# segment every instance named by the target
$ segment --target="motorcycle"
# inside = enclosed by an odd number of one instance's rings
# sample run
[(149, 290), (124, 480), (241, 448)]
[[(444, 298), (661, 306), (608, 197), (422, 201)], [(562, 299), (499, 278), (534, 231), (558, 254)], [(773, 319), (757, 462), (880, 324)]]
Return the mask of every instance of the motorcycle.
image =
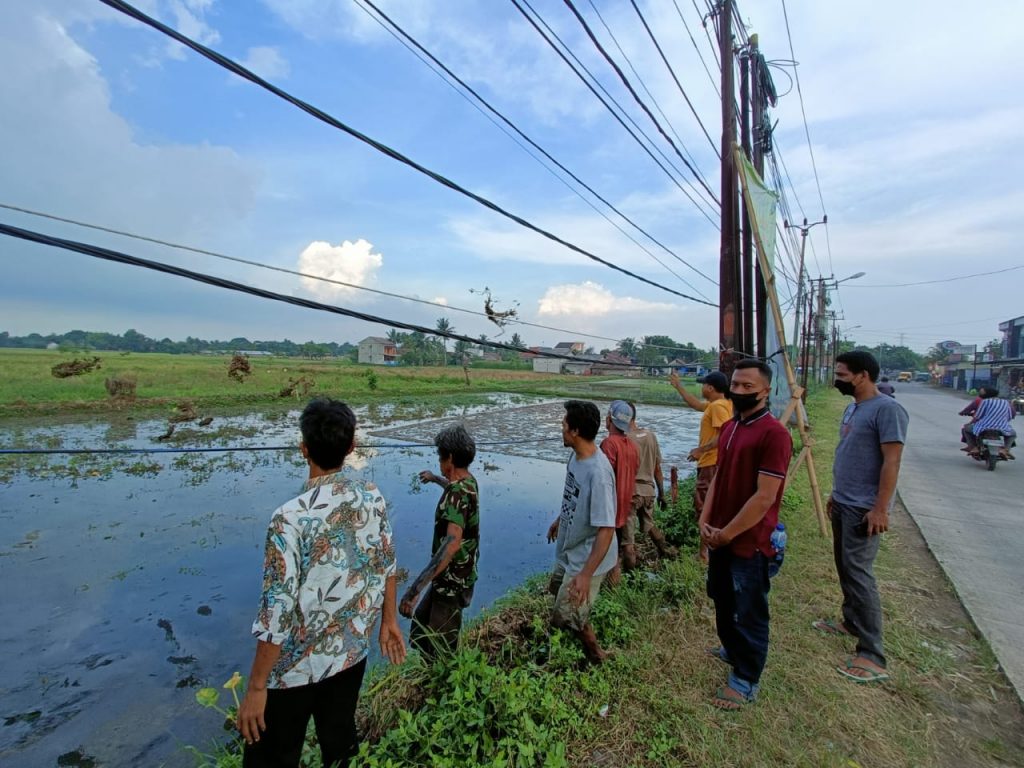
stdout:
[(1024, 388), (1015, 388), (1010, 391), (1011, 403), (1015, 411), (1019, 415), (1024, 415)]
[[(1004, 442), (1002, 433), (996, 430), (985, 430), (977, 438), (977, 450), (968, 454), (974, 459), (985, 464), (988, 471), (994, 471), (998, 462), (1007, 461), (1007, 457), (1003, 454)], [(1010, 444), (1016, 446), (1015, 441)]]

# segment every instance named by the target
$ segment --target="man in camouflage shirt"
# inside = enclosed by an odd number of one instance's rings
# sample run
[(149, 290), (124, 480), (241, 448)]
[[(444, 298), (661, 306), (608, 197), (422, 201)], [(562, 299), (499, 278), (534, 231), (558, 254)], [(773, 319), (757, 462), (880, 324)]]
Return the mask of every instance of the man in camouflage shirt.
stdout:
[[(431, 560), (405, 593), (399, 606), (399, 613), (413, 619), (409, 642), (430, 661), (440, 652), (452, 653), (457, 647), (463, 609), (470, 605), (477, 576), (477, 563), (479, 555), (479, 497), (477, 481), (468, 469), (475, 456), (475, 442), (463, 426), (455, 425), (444, 429), (435, 438), (442, 477), (426, 470), (420, 473), (421, 483), (435, 482), (445, 488), (436, 508)], [(417, 607), (415, 602), (421, 592), (429, 583), (429, 588)]]

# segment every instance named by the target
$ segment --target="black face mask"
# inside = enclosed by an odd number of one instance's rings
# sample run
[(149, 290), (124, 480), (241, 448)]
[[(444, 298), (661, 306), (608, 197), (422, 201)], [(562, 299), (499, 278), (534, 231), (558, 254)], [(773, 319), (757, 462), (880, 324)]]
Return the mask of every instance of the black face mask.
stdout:
[(852, 382), (836, 379), (834, 382), (834, 386), (839, 392), (845, 396), (853, 396), (856, 388)]
[(734, 410), (737, 414), (748, 411), (759, 405), (760, 397), (760, 393), (748, 393), (740, 394), (730, 391), (728, 395), (734, 406)]

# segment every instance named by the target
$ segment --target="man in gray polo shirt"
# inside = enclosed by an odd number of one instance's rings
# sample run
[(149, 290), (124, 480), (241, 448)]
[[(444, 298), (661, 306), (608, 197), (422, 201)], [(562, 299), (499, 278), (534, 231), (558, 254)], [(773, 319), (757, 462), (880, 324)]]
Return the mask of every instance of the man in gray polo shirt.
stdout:
[(879, 548), (880, 534), (888, 529), (888, 514), (894, 497), (909, 418), (904, 408), (892, 398), (880, 393), (876, 385), (880, 365), (871, 354), (863, 351), (853, 351), (836, 356), (835, 387), (843, 394), (855, 398), (843, 414), (833, 470), (833, 490), (828, 503), (832, 524), (835, 562), (843, 595), (842, 621), (825, 620), (814, 621), (814, 628), (826, 634), (853, 636), (857, 639), (856, 654), (837, 669), (843, 676), (860, 683), (888, 680), (882, 640), (882, 610), (872, 567)]

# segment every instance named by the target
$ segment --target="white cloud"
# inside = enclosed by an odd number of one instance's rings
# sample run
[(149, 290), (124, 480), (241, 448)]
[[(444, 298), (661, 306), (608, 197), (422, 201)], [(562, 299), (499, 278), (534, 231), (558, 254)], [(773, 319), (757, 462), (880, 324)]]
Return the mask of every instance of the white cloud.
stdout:
[[(383, 256), (379, 253), (374, 253), (372, 244), (362, 238), (354, 242), (344, 241), (336, 246), (324, 241), (314, 241), (303, 250), (298, 259), (298, 271), (360, 286), (366, 286), (375, 282), (376, 273), (383, 266)], [(335, 298), (339, 296), (353, 296), (361, 292), (354, 288), (325, 282), (309, 278), (303, 278), (302, 283), (312, 293), (327, 298)]]
[(549, 287), (538, 303), (540, 316), (603, 316), (614, 312), (618, 314), (636, 312), (667, 311), (677, 309), (673, 304), (653, 302), (630, 297), (617, 297), (601, 285), (590, 280), (579, 284), (563, 284)]
[(443, 297), (436, 297), (431, 300), (435, 303), (440, 304), (447, 306), (448, 302), (447, 298)]
[[(269, 80), (277, 80), (286, 79), (290, 73), (290, 66), (288, 62), (274, 46), (256, 46), (249, 48), (244, 58), (239, 61), (241, 65), (263, 78)], [(229, 80), (233, 83), (243, 82), (236, 76), (232, 75)]]

